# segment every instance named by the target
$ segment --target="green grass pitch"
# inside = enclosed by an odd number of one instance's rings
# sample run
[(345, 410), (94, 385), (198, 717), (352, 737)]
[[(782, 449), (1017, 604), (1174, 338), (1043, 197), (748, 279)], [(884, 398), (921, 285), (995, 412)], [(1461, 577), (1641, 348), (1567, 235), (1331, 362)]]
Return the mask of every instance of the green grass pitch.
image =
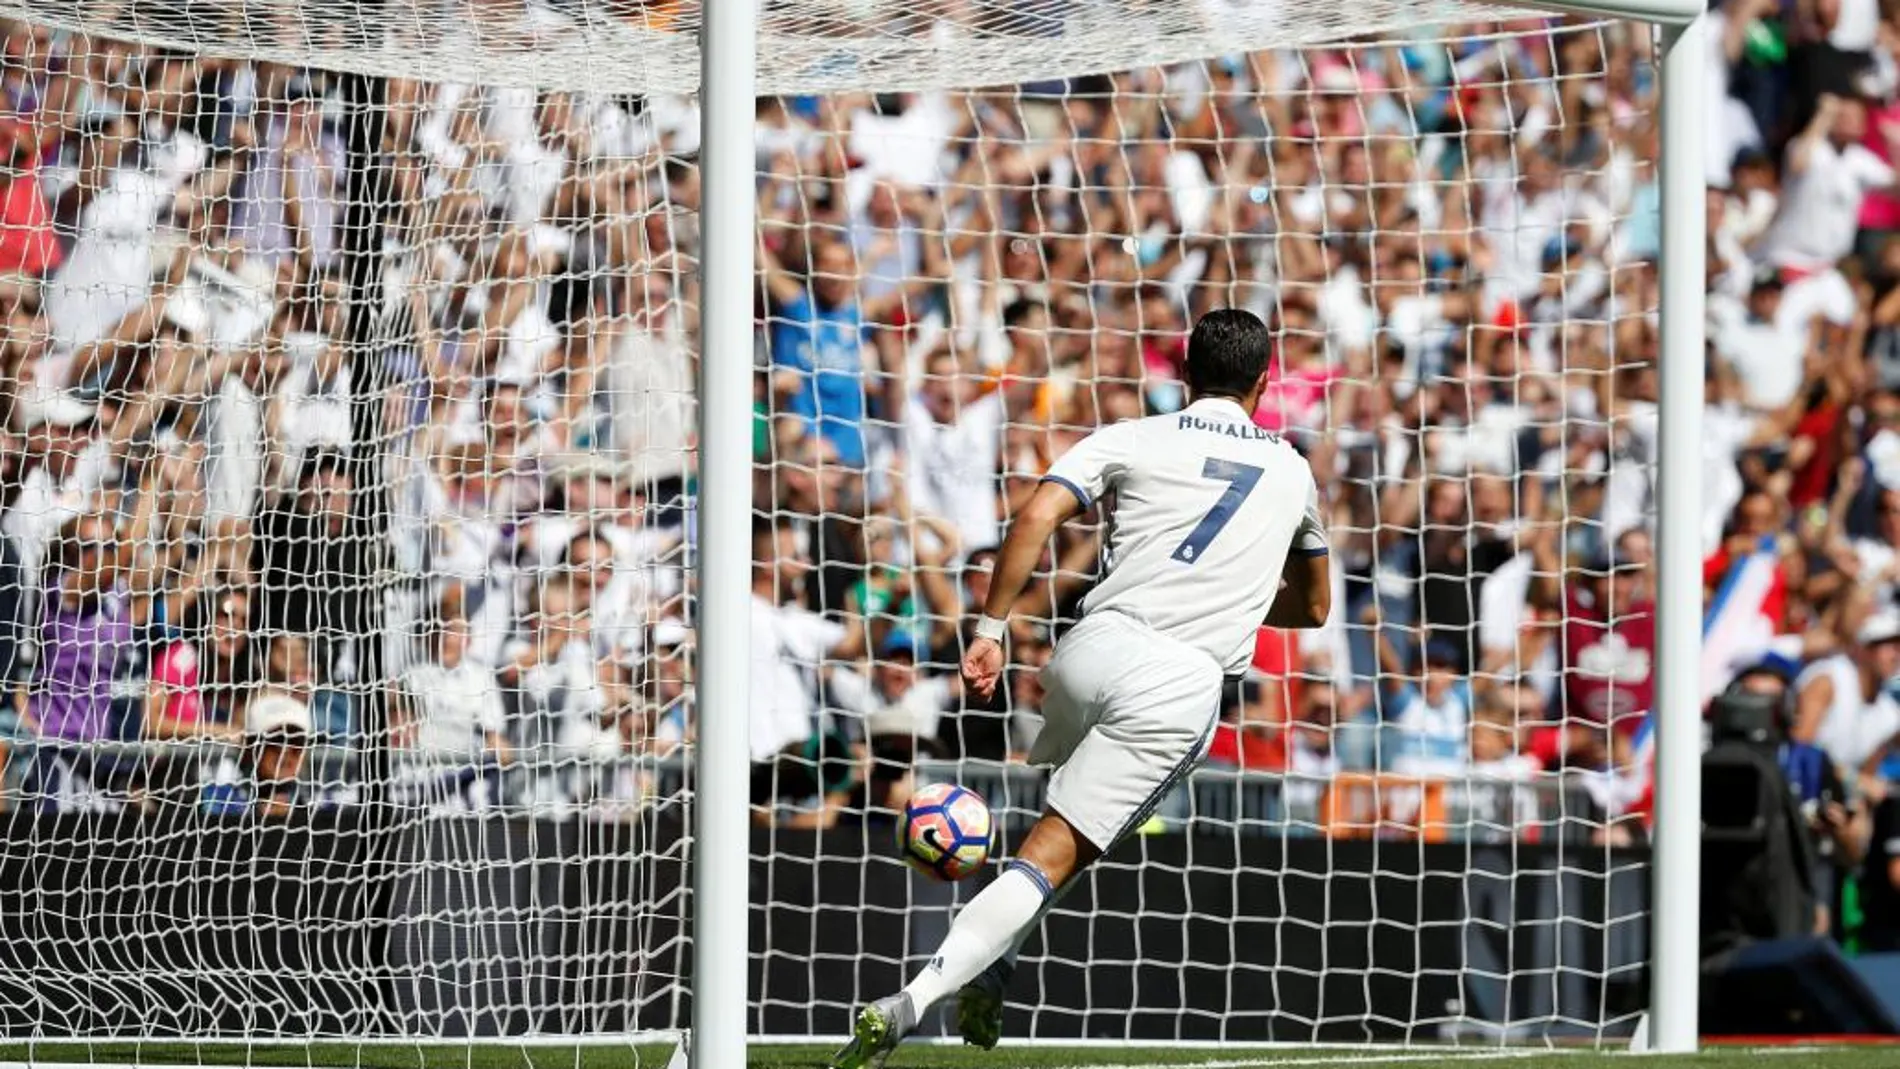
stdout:
[[(1614, 1053), (1432, 1049), (1317, 1049), (1277, 1048), (1189, 1049), (1010, 1047), (987, 1053), (951, 1046), (919, 1045), (903, 1047), (886, 1069), (1047, 1069), (1095, 1067), (1134, 1069), (1158, 1065), (1227, 1069), (1441, 1066), (1508, 1066), (1514, 1069), (1598, 1069), (1609, 1065), (1640, 1069), (1722, 1069), (1745, 1066), (1761, 1069), (1895, 1069), (1900, 1066), (1900, 1046), (1714, 1047), (1694, 1056), (1640, 1057)], [(314, 1069), (664, 1069), (672, 1052), (664, 1046), (432, 1046), (328, 1044), (199, 1044), (168, 1042), (130, 1043), (0, 1042), (0, 1068), (28, 1064), (128, 1067)], [(821, 1069), (832, 1048), (767, 1046), (756, 1048), (748, 1064), (756, 1069)]]

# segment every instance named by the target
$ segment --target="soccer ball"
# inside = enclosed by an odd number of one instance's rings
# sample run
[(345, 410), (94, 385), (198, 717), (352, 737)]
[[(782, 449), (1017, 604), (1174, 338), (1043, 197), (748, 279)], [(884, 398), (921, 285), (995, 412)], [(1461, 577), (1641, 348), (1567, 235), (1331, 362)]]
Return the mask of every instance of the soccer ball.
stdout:
[(990, 809), (978, 794), (961, 786), (937, 783), (919, 789), (907, 804), (898, 830), (899, 848), (906, 860), (916, 869), (939, 880), (954, 881), (962, 879), (981, 869), (991, 850), (994, 823)]

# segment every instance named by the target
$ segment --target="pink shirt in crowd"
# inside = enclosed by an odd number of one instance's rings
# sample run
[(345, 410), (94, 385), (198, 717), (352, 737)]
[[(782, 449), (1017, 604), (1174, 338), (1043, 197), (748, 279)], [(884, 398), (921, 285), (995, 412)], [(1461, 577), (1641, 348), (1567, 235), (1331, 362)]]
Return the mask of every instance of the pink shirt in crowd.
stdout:
[[(1862, 203), (1859, 219), (1860, 228), (1870, 230), (1900, 230), (1900, 196), (1883, 190), (1868, 193)], [(1868, 123), (1863, 145), (1883, 161), (1891, 165), (1897, 162), (1891, 158), (1882, 130), (1883, 126), (1900, 124), (1900, 102), (1868, 107)]]
[(180, 723), (198, 723), (202, 716), (202, 704), (199, 692), (199, 655), (195, 645), (180, 641), (169, 644), (154, 662), (150, 678), (166, 689), (165, 714), (174, 721)]
[(1329, 386), (1345, 373), (1338, 367), (1309, 367), (1289, 372), (1276, 371), (1263, 391), (1259, 405), (1254, 414), (1254, 424), (1270, 431), (1283, 432), (1290, 428), (1316, 428), (1325, 423), (1325, 404)]

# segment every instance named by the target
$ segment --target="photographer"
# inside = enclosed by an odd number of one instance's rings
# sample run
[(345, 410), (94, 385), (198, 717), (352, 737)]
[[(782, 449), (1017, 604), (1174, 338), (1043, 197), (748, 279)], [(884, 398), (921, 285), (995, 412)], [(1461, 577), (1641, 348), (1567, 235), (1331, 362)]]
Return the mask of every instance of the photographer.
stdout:
[(1860, 933), (1861, 951), (1867, 953), (1900, 952), (1900, 795), (1888, 795), (1876, 803), (1869, 846), (1859, 882), (1860, 900), (1864, 918)]
[(1859, 865), (1867, 850), (1871, 831), (1869, 808), (1856, 798), (1822, 749), (1786, 736), (1790, 705), (1790, 682), (1787, 673), (1773, 661), (1765, 661), (1744, 669), (1731, 686), (1731, 692), (1758, 695), (1771, 699), (1780, 713), (1780, 740), (1777, 755), (1779, 765), (1812, 835), (1816, 854), (1811, 877), (1816, 899), (1816, 934), (1827, 935), (1831, 931), (1841, 875)]
[(1823, 925), (1826, 866), (1816, 848), (1817, 837), (1791, 777), (1783, 770), (1786, 715), (1786, 683), (1779, 688), (1758, 669), (1752, 669), (1713, 700), (1708, 711), (1712, 744), (1703, 757), (1703, 803), (1705, 826), (1701, 849), (1704, 874), (1701, 909), (1703, 954), (1708, 962), (1753, 943), (1812, 936)]

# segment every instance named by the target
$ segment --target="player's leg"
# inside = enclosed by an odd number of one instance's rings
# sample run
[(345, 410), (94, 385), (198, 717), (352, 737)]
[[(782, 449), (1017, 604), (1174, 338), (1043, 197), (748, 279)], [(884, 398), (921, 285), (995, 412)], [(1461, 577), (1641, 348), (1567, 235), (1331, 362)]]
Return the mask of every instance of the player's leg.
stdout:
[[(1205, 743), (1198, 743), (1179, 767), (1179, 772), (1158, 789), (1126, 821), (1105, 849), (1094, 849), (1092, 842), (1087, 861), (1075, 865), (1068, 878), (1057, 884), (1033, 919), (1023, 927), (1002, 954), (958, 990), (957, 1030), (967, 1044), (992, 1050), (1000, 1040), (1007, 989), (1023, 946), (1061, 899), (1080, 882), (1075, 876), (1098, 856), (1137, 830), (1149, 820), (1179, 777), (1194, 766), (1205, 752)], [(1062, 819), (1058, 814), (1049, 814), (1043, 821)]]
[[(1079, 857), (1067, 877), (1044, 900), (1036, 915), (1019, 930), (1003, 953), (960, 987), (957, 992), (956, 1023), (958, 1034), (969, 1044), (986, 1050), (994, 1048), (1000, 1042), (1007, 990), (1022, 948), (1052, 910), (1080, 881), (1076, 878), (1087, 864)], [(1074, 831), (1059, 814), (1045, 814), (1031, 834), (1032, 838), (1045, 822), (1056, 821)], [(1090, 861), (1100, 854), (1089, 844)]]
[[(853, 1040), (832, 1063), (840, 1069), (877, 1066), (940, 998), (977, 980), (989, 966), (1018, 946), (1039, 923), (1054, 895), (1130, 828), (1135, 827), (1200, 756), (1218, 704), (1220, 672), (1213, 660), (1136, 626), (1111, 619), (1086, 621), (1065, 638), (1044, 674), (1045, 711), (1057, 750), (1039, 740), (1031, 762), (1051, 761), (1060, 765), (1050, 781), (1047, 809), (1000, 876), (962, 908), (932, 961), (902, 992), (861, 1010)], [(991, 1047), (1000, 1031), (1000, 985), (993, 1009), (978, 1028), (963, 1027), (967, 1039)]]
[[(957, 1029), (967, 1043), (990, 1050), (1000, 1041), (1006, 990), (1022, 946), (1062, 897), (1078, 883), (1075, 873), (1148, 821), (1170, 790), (1203, 755), (1218, 702), (1220, 675), (1212, 661), (1192, 651), (1171, 648), (1148, 631), (1115, 629), (1095, 641), (1112, 649), (1113, 659), (1088, 658), (1093, 665), (1105, 663), (1132, 668), (1105, 680), (1089, 669), (1055, 662), (1044, 678), (1051, 696), (1067, 691), (1096, 694), (1110, 703), (1103, 716), (1078, 742), (1062, 744), (1062, 753), (1049, 755), (1059, 766), (1049, 786), (1049, 811), (1090, 847), (1082, 863), (1075, 865), (1044, 900), (1041, 908), (999, 957), (958, 990)], [(1091, 818), (1079, 827), (1062, 818), (1065, 812)]]
[(933, 959), (901, 992), (860, 1010), (851, 1043), (833, 1060), (837, 1069), (877, 1066), (933, 1005), (949, 994), (969, 984), (1026, 936), (1039, 922), (1057, 889), (1071, 883), (1073, 875), (1101, 854), (1099, 847), (1058, 813), (1048, 812), (1039, 819), (1001, 874), (959, 911)]
[(1101, 849), (1058, 812), (1046, 812), (1028, 834), (1000, 875), (960, 911), (934, 957), (905, 989), (920, 1014), (969, 981), (1020, 943), (1042, 917), (1050, 900), (1084, 867), (1100, 855)]

